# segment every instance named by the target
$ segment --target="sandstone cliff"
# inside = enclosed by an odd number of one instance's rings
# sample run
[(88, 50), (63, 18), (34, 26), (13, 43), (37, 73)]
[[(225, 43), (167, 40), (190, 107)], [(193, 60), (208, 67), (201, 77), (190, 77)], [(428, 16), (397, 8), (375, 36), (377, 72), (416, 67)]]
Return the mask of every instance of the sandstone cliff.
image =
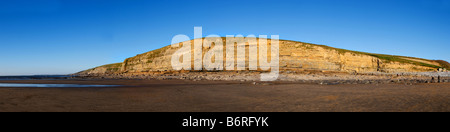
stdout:
[[(329, 71), (355, 73), (365, 73), (382, 72), (387, 73), (410, 72), (424, 72), (435, 71), (440, 68), (448, 68), (448, 63), (444, 61), (437, 61), (410, 57), (375, 54), (339, 49), (326, 46), (285, 40), (279, 40), (280, 48), (280, 70), (285, 71), (302, 71), (306, 70), (321, 71)], [(98, 67), (77, 73), (81, 75), (98, 74), (133, 73), (166, 72), (173, 71), (171, 64), (171, 56), (180, 48), (175, 48), (168, 46), (160, 49), (141, 54), (127, 59), (122, 63), (111, 64)], [(203, 48), (203, 55), (210, 49), (208, 48)], [(252, 43), (247, 43), (246, 49), (248, 50), (248, 45), (252, 45)], [(248, 52), (247, 50), (246, 60), (248, 63)], [(193, 40), (191, 40), (191, 44), (193, 44)], [(192, 63), (194, 60), (192, 56)]]

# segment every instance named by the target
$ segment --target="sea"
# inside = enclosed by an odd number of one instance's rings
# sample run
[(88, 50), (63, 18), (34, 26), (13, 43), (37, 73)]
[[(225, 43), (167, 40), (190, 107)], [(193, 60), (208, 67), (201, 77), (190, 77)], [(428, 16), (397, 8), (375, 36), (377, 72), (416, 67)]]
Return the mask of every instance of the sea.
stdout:
[[(21, 87), (28, 88), (78, 88), (97, 87), (116, 87), (120, 85), (96, 85), (76, 84), (39, 84), (19, 83), (4, 83), (0, 82), (0, 87), (18, 87), (23, 88)], [(4, 81), (29, 80), (63, 80), (70, 79), (75, 77), (77, 76), (71, 75), (30, 75), (26, 76), (0, 76), (0, 81)]]
[(0, 80), (52, 80), (69, 79), (77, 76), (74, 75), (26, 75), (22, 76), (0, 76)]

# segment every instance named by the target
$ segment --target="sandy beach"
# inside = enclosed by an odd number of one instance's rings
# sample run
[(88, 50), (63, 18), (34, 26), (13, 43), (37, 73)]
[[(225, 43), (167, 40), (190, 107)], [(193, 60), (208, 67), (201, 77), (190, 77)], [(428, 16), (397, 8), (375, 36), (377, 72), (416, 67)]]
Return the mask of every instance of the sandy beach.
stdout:
[(114, 80), (70, 79), (68, 80), (45, 80), (13, 81), (0, 81), (0, 83), (23, 83), (46, 84), (90, 84), (113, 85), (123, 85), (119, 87), (85, 88), (0, 88), (0, 112), (7, 112), (133, 112), (306, 112), (393, 112), (450, 112), (450, 83), (418, 84), (411, 85), (399, 84), (344, 84), (334, 85), (300, 84), (289, 82), (257, 83), (249, 82), (217, 81), (160, 80)]

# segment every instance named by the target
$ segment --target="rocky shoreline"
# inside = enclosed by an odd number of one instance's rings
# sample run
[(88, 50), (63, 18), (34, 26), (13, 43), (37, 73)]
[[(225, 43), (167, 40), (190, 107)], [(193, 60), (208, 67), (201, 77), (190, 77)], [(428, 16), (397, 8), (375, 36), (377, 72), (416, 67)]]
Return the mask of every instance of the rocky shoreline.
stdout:
[[(368, 73), (360, 74), (356, 73), (352, 74), (346, 73), (308, 72), (281, 72), (277, 81), (282, 82), (307, 83), (325, 85), (348, 84), (384, 84), (397, 83), (409, 85), (420, 83), (446, 83), (450, 82), (450, 72), (431, 72), (409, 73)], [(261, 72), (251, 72), (247, 71), (233, 72), (163, 72), (139, 73), (127, 73), (105, 74), (90, 74), (76, 75), (75, 78), (90, 79), (128, 79), (151, 80), (184, 80), (199, 81), (203, 80), (216, 81), (230, 81), (253, 82), (253, 84), (266, 84), (259, 82)]]

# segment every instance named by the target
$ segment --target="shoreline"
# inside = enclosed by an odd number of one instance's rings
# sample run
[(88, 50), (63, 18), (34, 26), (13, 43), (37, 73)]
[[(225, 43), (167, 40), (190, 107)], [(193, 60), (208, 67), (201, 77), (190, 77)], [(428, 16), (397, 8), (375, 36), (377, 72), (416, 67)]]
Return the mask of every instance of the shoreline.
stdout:
[[(320, 84), (330, 85), (341, 84), (380, 84), (403, 83), (407, 84), (430, 83), (445, 83), (450, 82), (450, 72), (435, 72), (413, 73), (372, 73), (354, 74), (330, 72), (320, 72), (314, 71), (312, 72), (304, 72), (300, 73), (292, 72), (281, 72), (278, 78), (275, 82), (290, 82), (297, 83)], [(180, 80), (199, 81), (203, 80), (210, 81), (229, 81), (252, 82), (260, 82), (259, 75), (262, 72), (154, 72), (150, 73), (127, 73), (105, 74), (100, 74), (78, 75), (73, 78), (84, 79), (129, 79), (152, 80)]]

